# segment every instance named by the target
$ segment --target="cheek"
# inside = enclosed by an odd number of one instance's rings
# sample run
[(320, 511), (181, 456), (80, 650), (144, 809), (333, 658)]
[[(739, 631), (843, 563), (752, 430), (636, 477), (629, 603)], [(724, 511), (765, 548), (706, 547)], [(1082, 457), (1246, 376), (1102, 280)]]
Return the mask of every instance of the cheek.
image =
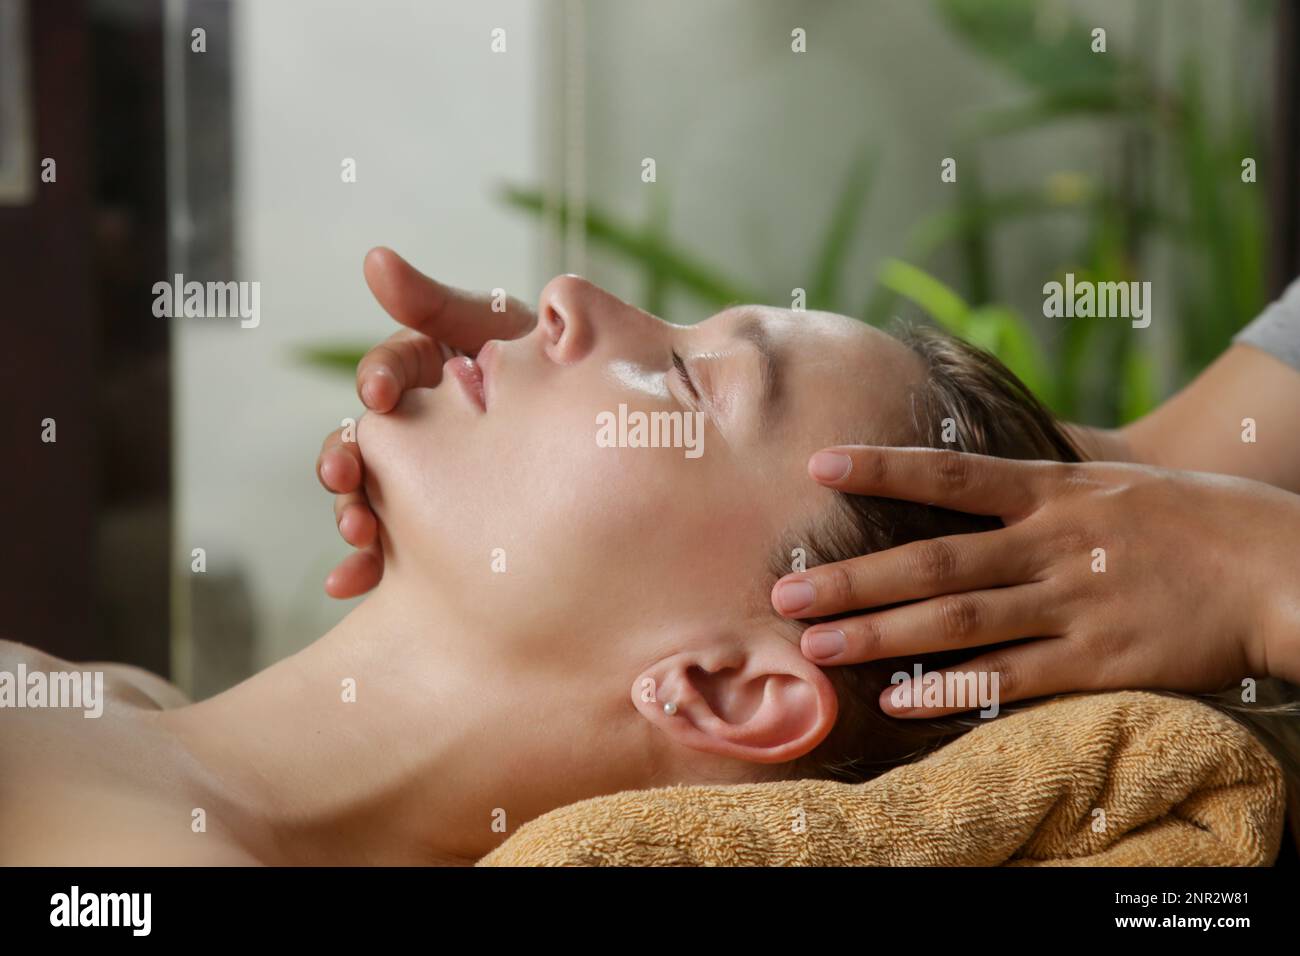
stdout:
[(771, 540), (753, 499), (735, 493), (721, 459), (686, 459), (681, 449), (598, 447), (594, 413), (580, 442), (563, 438), (543, 469), (552, 484), (536, 483), (525, 519), (527, 530), (520, 544), (530, 561), (546, 569), (546, 580), (538, 580), (558, 615), (607, 621), (642, 620), (646, 614), (715, 607), (722, 598), (752, 584), (766, 566)]
[(553, 398), (532, 404), (526, 416), (477, 437), (466, 450), (470, 470), (477, 475), (477, 490), (470, 493), (493, 503), (484, 513), (484, 525), (496, 540), (511, 540), (529, 565), (548, 566), (558, 570), (586, 565), (614, 539), (619, 539), (635, 525), (638, 498), (653, 497), (656, 463), (638, 450), (602, 448), (596, 442), (596, 409)]
[[(457, 521), (471, 545), (485, 555), (500, 548), (508, 573), (484, 575), (476, 563), (453, 572), (464, 592), (481, 594), (488, 585), (501, 602), (526, 616), (537, 634), (568, 633), (579, 621), (611, 626), (645, 604), (630, 599), (635, 592), (647, 593), (659, 568), (690, 564), (682, 550), (689, 545), (680, 530), (693, 524), (692, 510), (703, 499), (690, 497), (691, 481), (705, 481), (705, 462), (683, 460), (681, 449), (636, 449), (599, 447), (595, 409), (549, 400), (533, 404), (526, 419), (488, 430), (463, 448), (475, 479), (457, 493)], [(467, 496), (480, 521), (462, 521)], [(499, 459), (488, 460), (488, 449), (499, 451)], [(591, 639), (590, 631), (581, 631), (583, 640)]]

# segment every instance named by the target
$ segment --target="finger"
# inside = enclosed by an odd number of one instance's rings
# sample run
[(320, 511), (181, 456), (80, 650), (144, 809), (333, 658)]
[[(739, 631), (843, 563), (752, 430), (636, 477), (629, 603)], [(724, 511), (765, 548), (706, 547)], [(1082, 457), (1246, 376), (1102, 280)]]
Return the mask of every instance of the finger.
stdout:
[(802, 634), (801, 647), (806, 657), (823, 666), (847, 664), (981, 646), (1027, 637), (1055, 635), (1060, 627), (1047, 584), (1037, 584), (952, 594), (859, 617), (846, 618), (812, 626)]
[(340, 599), (353, 598), (370, 590), (378, 584), (382, 576), (383, 561), (377, 546), (348, 555), (327, 577), (324, 589), (329, 596)]
[(377, 520), (364, 495), (357, 493), (336, 496), (334, 506), (336, 524), (341, 535), (346, 542), (357, 548), (366, 548), (374, 543), (378, 527)]
[(357, 365), (357, 392), (363, 403), (372, 410), (386, 412), (396, 405), (405, 390), (420, 387), (433, 387), (441, 381), (443, 364), (452, 355), (427, 336), (418, 332), (404, 329), (392, 335), (382, 343), (370, 349)]
[[(886, 687), (880, 695), (880, 706), (887, 715), (907, 718), (944, 716), (978, 708), (992, 710), (1012, 702), (1068, 692), (1098, 689), (1086, 671), (1080, 670), (1077, 652), (1062, 638), (1045, 638), (994, 651), (962, 664), (924, 674), (919, 684), (908, 673), (908, 680)], [(941, 692), (938, 698), (944, 706), (927, 706), (923, 693), (928, 685), (934, 692), (951, 687), (955, 693)], [(958, 696), (958, 687), (964, 692), (964, 700)]]
[(1016, 526), (918, 541), (867, 555), (817, 567), (780, 578), (773, 587), (771, 598), (775, 610), (789, 617), (817, 617), (965, 591), (1023, 583), (1036, 572), (1033, 544)]
[(527, 305), (512, 297), (504, 298), (504, 311), (494, 311), (492, 296), (468, 293), (440, 283), (417, 270), (392, 250), (380, 246), (367, 253), (363, 270), (369, 287), (383, 308), (397, 321), (428, 336), (472, 354), (490, 339), (512, 339), (526, 334), (536, 324), (536, 315)]
[(356, 443), (342, 441), (342, 428), (332, 431), (324, 440), (317, 462), (317, 476), (323, 486), (329, 491), (336, 493), (347, 493), (357, 490), (361, 485), (363, 473), (363, 465), (360, 453)]
[(1071, 473), (1072, 466), (1061, 462), (1012, 460), (940, 449), (875, 446), (835, 446), (815, 453), (809, 460), (808, 473), (819, 482), (843, 492), (907, 500), (974, 514), (1019, 518), (1031, 512), (1049, 495), (1054, 485)]

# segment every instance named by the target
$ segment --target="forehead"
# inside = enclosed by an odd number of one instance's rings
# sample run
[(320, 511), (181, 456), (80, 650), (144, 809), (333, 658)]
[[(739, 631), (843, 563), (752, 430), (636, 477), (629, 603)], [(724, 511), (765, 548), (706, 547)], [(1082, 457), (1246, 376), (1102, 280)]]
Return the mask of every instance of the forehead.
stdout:
[[(918, 386), (924, 382), (924, 364), (918, 355), (892, 336), (857, 320), (826, 312), (802, 312), (745, 305), (727, 310), (708, 320), (710, 344), (729, 340), (743, 322), (760, 321), (773, 353), (782, 366), (780, 411), (758, 429), (745, 432), (743, 440), (729, 444), (729, 454), (737, 472), (732, 478), (747, 483), (756, 499), (764, 500), (775, 523), (800, 523), (828, 509), (833, 493), (809, 479), (806, 468), (809, 456), (822, 447), (839, 444), (913, 444), (915, 430), (913, 400)], [(745, 387), (752, 389), (752, 371)]]
[(912, 393), (925, 379), (923, 360), (898, 339), (861, 321), (835, 313), (791, 310), (749, 305), (730, 308), (707, 320), (711, 336), (730, 337), (745, 324), (760, 324), (780, 362), (787, 401), (778, 430), (796, 428), (811, 440), (823, 440), (827, 443), (903, 442), (911, 433)]

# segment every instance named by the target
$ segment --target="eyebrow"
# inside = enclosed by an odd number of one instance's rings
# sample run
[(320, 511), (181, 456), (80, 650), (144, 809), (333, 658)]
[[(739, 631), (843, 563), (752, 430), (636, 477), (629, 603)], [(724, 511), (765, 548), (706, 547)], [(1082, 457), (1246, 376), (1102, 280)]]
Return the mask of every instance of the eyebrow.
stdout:
[(782, 397), (782, 380), (783, 364), (780, 354), (774, 346), (766, 328), (756, 314), (748, 313), (733, 326), (732, 337), (751, 345), (759, 352), (762, 384), (762, 395), (759, 407), (761, 425), (767, 426), (775, 415)]

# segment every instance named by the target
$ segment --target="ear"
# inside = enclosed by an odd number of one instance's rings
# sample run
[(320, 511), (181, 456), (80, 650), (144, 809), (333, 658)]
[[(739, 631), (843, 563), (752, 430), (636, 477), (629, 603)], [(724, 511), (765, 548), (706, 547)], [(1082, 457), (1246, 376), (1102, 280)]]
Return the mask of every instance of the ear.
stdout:
[(780, 763), (794, 760), (815, 748), (833, 728), (837, 712), (836, 692), (823, 669), (805, 658), (797, 646), (773, 633), (744, 640), (728, 638), (662, 659), (638, 676), (632, 688), (632, 700), (640, 713), (676, 742), (696, 750), (755, 763)]

